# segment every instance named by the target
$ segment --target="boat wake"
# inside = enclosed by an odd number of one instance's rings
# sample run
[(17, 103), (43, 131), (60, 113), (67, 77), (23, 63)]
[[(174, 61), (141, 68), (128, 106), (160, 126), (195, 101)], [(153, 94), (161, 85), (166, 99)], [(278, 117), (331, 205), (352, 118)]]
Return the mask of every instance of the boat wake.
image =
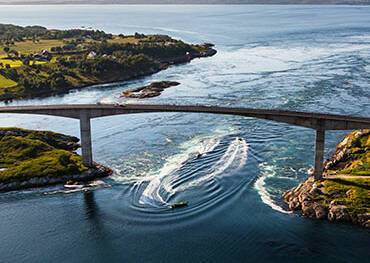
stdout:
[(146, 181), (140, 182), (140, 188), (144, 188), (139, 198), (140, 205), (159, 207), (168, 206), (170, 200), (174, 195), (205, 184), (208, 182), (212, 182), (217, 178), (233, 175), (237, 171), (245, 165), (247, 158), (248, 146), (245, 140), (241, 138), (227, 138), (217, 137), (215, 138), (198, 138), (186, 143), (182, 148), (182, 152), (168, 158), (163, 166), (151, 176), (146, 177)]
[(260, 166), (261, 171), (262, 175), (257, 179), (254, 185), (254, 187), (257, 191), (261, 198), (262, 202), (269, 206), (273, 209), (279, 212), (288, 214), (293, 212), (284, 209), (284, 208), (277, 204), (277, 203), (274, 199), (273, 195), (270, 192), (266, 184), (266, 180), (268, 180), (268, 178), (275, 178), (277, 177), (276, 172), (276, 170), (274, 166), (266, 164), (267, 163), (262, 163)]

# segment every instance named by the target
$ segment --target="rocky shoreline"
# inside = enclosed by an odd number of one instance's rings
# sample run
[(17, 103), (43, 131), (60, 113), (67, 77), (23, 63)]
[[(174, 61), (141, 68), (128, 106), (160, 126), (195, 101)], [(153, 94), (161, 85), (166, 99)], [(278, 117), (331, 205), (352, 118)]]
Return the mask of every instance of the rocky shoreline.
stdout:
[(0, 182), (0, 192), (19, 190), (31, 188), (42, 187), (60, 184), (64, 184), (71, 180), (77, 182), (87, 182), (96, 179), (105, 177), (110, 176), (113, 172), (112, 170), (104, 166), (95, 163), (94, 167), (90, 168), (86, 171), (80, 174), (67, 175), (59, 176), (52, 176), (34, 177), (22, 180), (20, 179), (13, 179), (6, 182)]
[(333, 222), (343, 222), (357, 224), (370, 229), (370, 179), (367, 160), (369, 160), (370, 152), (370, 130), (360, 130), (347, 135), (343, 141), (339, 143), (333, 156), (325, 163), (324, 178), (322, 181), (317, 181), (311, 176), (304, 182), (283, 194), (283, 199), (291, 211), (299, 212), (306, 217), (316, 219), (324, 219)]
[[(288, 191), (283, 194), (284, 201), (288, 204), (290, 210), (295, 211), (300, 211), (303, 216), (314, 219), (326, 219), (332, 222), (344, 222), (356, 224), (369, 228), (370, 228), (370, 213), (355, 213), (348, 207), (348, 203), (337, 199), (339, 193), (335, 191), (330, 192), (326, 192), (320, 183), (316, 183), (313, 177), (309, 177), (306, 181), (300, 184), (295, 188)], [(347, 195), (351, 194), (351, 190), (347, 190)], [(321, 196), (325, 196), (325, 202), (323, 197)]]
[(171, 81), (162, 81), (158, 82), (153, 82), (149, 85), (133, 89), (122, 92), (121, 97), (130, 98), (139, 98), (137, 99), (150, 98), (160, 96), (162, 92), (166, 89), (171, 87), (180, 85), (180, 83), (179, 82)]

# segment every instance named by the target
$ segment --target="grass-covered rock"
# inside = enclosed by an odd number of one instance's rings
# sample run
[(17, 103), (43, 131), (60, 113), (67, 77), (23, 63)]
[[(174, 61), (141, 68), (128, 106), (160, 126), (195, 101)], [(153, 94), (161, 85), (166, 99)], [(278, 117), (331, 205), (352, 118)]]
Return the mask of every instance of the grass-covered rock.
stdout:
[(82, 158), (74, 152), (78, 147), (78, 138), (56, 133), (45, 131), (35, 131), (13, 128), (0, 128), (0, 182), (5, 182), (14, 179), (18, 179), (23, 180), (28, 178), (49, 176), (54, 177), (81, 173), (87, 171), (87, 167), (82, 164)]
[(304, 216), (312, 218), (323, 219), (327, 219), (331, 221), (346, 222), (350, 222), (370, 228), (370, 130), (359, 130), (351, 133), (345, 137), (343, 141), (338, 144), (334, 154), (325, 164), (324, 180), (315, 182), (313, 177), (310, 177), (304, 182), (295, 188), (288, 191), (283, 195), (285, 201), (291, 210), (296, 211), (301, 211)]
[(326, 162), (325, 169), (327, 174), (331, 175), (336, 174), (359, 175), (370, 176), (370, 130), (368, 129), (354, 131), (346, 136), (344, 140), (340, 143), (338, 145), (334, 154), (330, 160)]

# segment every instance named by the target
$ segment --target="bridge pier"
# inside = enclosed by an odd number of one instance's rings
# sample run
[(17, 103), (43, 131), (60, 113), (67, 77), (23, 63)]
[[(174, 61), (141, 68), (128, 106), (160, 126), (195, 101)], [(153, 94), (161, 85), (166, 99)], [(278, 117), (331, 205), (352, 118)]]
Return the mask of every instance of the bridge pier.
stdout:
[(85, 111), (81, 111), (80, 114), (80, 125), (81, 145), (83, 163), (85, 166), (90, 167), (93, 165), (92, 151), (91, 132), (91, 125), (89, 113)]
[(315, 157), (314, 176), (315, 180), (321, 180), (323, 177), (323, 171), (324, 167), (323, 163), (324, 159), (324, 155), (325, 137), (325, 129), (322, 127), (318, 127), (316, 130), (316, 134), (315, 153)]

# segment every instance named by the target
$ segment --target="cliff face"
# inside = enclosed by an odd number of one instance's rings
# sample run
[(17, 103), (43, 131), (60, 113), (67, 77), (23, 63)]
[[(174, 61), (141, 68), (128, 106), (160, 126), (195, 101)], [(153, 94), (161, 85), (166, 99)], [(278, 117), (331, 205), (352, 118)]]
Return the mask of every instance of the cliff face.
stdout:
[(296, 187), (283, 194), (284, 201), (288, 204), (290, 210), (299, 211), (306, 217), (320, 219), (326, 219), (330, 221), (347, 222), (358, 224), (370, 228), (370, 170), (369, 166), (370, 160), (370, 130), (359, 130), (351, 133), (345, 137), (343, 141), (339, 143), (333, 156), (325, 163), (324, 180), (316, 183), (312, 176)]

